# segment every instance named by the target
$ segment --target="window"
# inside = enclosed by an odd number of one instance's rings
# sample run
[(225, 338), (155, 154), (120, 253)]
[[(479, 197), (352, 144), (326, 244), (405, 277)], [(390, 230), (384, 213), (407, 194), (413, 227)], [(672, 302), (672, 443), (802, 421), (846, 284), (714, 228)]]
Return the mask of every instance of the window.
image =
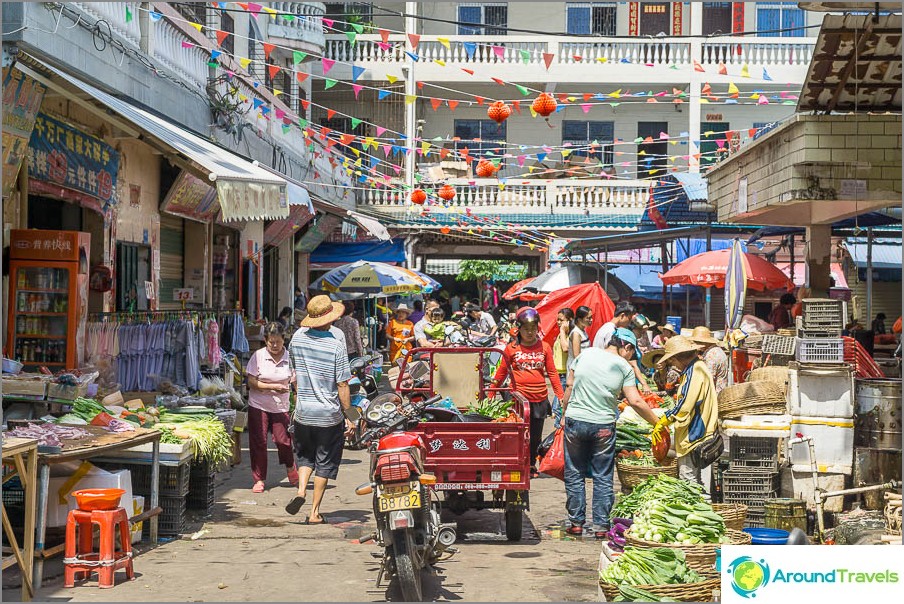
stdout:
[(796, 3), (778, 2), (764, 3), (766, 2), (757, 3), (757, 36), (766, 37), (802, 37), (806, 35), (804, 27), (805, 23), (805, 14), (803, 10), (797, 7)]
[(220, 11), (220, 30), (230, 33), (223, 41), (221, 48), (224, 53), (231, 55), (235, 54), (235, 38), (234, 34), (235, 30), (235, 23), (233, 17), (226, 11)]
[(252, 60), (248, 67), (250, 75), (259, 81), (263, 81), (267, 74), (263, 64), (264, 55), (258, 40), (264, 39), (260, 36), (255, 24), (249, 21), (248, 42), (247, 57)]
[[(507, 31), (507, 4), (460, 4), (458, 8), (458, 18), (459, 22), (458, 31), (459, 35), (505, 35)], [(481, 25), (464, 25), (464, 23)]]
[(757, 130), (753, 137), (753, 141), (764, 135), (773, 129), (778, 125), (778, 122), (754, 122), (751, 126)]
[[(373, 7), (372, 3), (360, 2), (340, 2), (338, 3), (325, 3), (325, 17), (334, 21), (333, 30), (346, 31), (351, 30), (350, 24), (370, 24), (373, 20)], [(335, 33), (334, 31), (328, 33)]]
[(488, 156), (499, 156), (505, 154), (505, 146), (497, 143), (506, 141), (506, 123), (498, 124), (491, 120), (466, 120), (454, 120), (454, 136), (462, 140), (455, 141), (455, 150), (467, 149), (475, 165), (478, 160)]
[(732, 2), (703, 2), (703, 35), (730, 35), (732, 32)]
[(194, 23), (198, 23), (204, 26), (208, 26), (206, 3), (194, 2), (186, 2), (182, 3), (174, 3), (170, 5), (186, 19)]
[(599, 3), (567, 3), (566, 8), (566, 26), (568, 34), (585, 35), (616, 36), (616, 2), (601, 2)]
[[(577, 148), (572, 151), (572, 156), (589, 157), (601, 161), (606, 165), (612, 165), (614, 134), (614, 122), (608, 121), (584, 121), (564, 120), (562, 126), (562, 142)], [(592, 143), (597, 143), (600, 145), (591, 147)]]

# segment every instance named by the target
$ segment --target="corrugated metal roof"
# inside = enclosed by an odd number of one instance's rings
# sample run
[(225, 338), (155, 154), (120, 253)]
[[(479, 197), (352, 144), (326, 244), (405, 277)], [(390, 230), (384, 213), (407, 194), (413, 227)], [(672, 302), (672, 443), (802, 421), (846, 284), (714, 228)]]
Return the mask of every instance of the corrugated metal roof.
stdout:
[[(872, 247), (872, 267), (875, 269), (902, 269), (902, 247), (900, 243), (896, 245), (879, 245), (874, 243)], [(845, 245), (853, 261), (858, 268), (865, 268), (867, 265), (867, 243), (853, 243), (847, 242)]]
[(707, 201), (707, 183), (703, 176), (699, 173), (689, 173), (677, 172), (671, 175), (682, 185), (689, 201)]
[(824, 18), (797, 108), (797, 112), (816, 111), (824, 112), (839, 111), (900, 111), (902, 107), (902, 22), (901, 15), (881, 15), (877, 17), (866, 15), (828, 15)]

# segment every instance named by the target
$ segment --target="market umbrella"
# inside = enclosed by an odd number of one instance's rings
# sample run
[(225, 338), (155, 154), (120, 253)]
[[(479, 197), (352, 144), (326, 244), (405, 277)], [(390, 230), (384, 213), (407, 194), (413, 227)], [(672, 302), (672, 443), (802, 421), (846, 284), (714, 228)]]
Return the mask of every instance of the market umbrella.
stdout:
[(390, 295), (422, 292), (428, 285), (428, 281), (403, 268), (383, 263), (366, 261), (361, 260), (338, 267), (328, 272), (311, 284), (311, 289), (325, 291), (329, 293), (356, 293)]
[(419, 278), (426, 282), (425, 292), (430, 293), (434, 290), (441, 289), (442, 284), (428, 275), (412, 269), (401, 267), (395, 267), (417, 278)]
[[(689, 258), (678, 264), (665, 273), (659, 275), (664, 285), (689, 285), (724, 288), (729, 261), (734, 248), (705, 252)], [(788, 276), (774, 265), (759, 257), (741, 251), (740, 256), (746, 276), (745, 288), (759, 291), (784, 289), (791, 290), (795, 286)]]
[(514, 300), (519, 299), (519, 297), (524, 291), (525, 286), (535, 279), (535, 277), (528, 277), (517, 282), (509, 288), (506, 292), (502, 294), (502, 298), (506, 300)]
[(543, 272), (525, 286), (526, 290), (538, 293), (548, 293), (586, 283), (606, 281), (606, 292), (609, 297), (616, 299), (629, 298), (634, 291), (620, 279), (611, 273), (604, 277), (594, 267), (576, 264), (563, 264)]
[(597, 281), (589, 283), (582, 284), (566, 288), (550, 293), (535, 307), (540, 316), (540, 328), (543, 334), (543, 340), (552, 345), (558, 333), (558, 327), (556, 320), (559, 310), (566, 307), (575, 310), (581, 306), (589, 306), (593, 312), (594, 320), (587, 332), (591, 342), (599, 328), (614, 316), (615, 304)]
[(747, 280), (746, 265), (743, 259), (744, 253), (741, 249), (740, 239), (735, 239), (732, 246), (724, 281), (725, 285), (725, 320), (726, 330), (730, 331), (739, 327), (744, 313)]

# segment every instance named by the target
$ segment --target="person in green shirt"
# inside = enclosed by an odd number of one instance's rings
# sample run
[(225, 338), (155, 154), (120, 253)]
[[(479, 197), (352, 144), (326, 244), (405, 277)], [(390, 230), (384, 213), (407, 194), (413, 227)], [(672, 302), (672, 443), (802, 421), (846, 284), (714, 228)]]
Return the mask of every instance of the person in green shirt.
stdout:
[(592, 517), (594, 535), (603, 540), (610, 527), (609, 515), (614, 501), (613, 478), (615, 455), (615, 425), (618, 415), (618, 402), (621, 394), (638, 414), (653, 425), (659, 419), (642, 398), (639, 392), (633, 368), (628, 360), (637, 358), (637, 341), (635, 335), (628, 329), (618, 327), (605, 348), (587, 348), (569, 367), (564, 400), (565, 471), (566, 505), (571, 525), (565, 532), (572, 535), (579, 535), (583, 533), (586, 516), (585, 476), (593, 479)]

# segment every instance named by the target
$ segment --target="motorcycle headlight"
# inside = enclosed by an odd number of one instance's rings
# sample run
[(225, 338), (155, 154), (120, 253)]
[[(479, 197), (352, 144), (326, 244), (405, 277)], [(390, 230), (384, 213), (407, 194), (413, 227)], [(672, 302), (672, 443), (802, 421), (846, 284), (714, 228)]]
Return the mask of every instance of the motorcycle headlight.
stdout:
[(396, 407), (394, 403), (389, 402), (385, 402), (380, 405), (380, 409), (381, 413), (388, 416), (394, 414), (396, 411)]
[(368, 421), (373, 422), (378, 422), (382, 419), (382, 414), (381, 409), (377, 408), (368, 410), (365, 416)]

